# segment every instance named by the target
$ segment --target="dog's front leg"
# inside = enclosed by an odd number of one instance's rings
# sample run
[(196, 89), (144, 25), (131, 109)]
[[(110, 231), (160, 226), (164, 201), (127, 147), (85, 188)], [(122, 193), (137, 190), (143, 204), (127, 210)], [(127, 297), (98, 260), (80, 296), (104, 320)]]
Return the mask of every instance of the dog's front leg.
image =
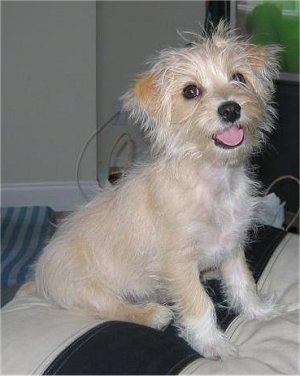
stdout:
[(170, 260), (166, 277), (169, 294), (173, 302), (178, 326), (180, 330), (180, 335), (197, 351), (202, 355), (206, 357), (217, 358), (225, 358), (233, 356), (236, 352), (235, 347), (228, 342), (223, 332), (220, 331), (217, 326), (215, 310), (212, 302), (200, 282), (199, 275), (199, 271), (197, 261), (193, 260), (188, 262), (186, 257), (180, 261), (176, 256), (176, 264)]
[(257, 287), (252, 275), (247, 265), (243, 249), (239, 251), (234, 258), (224, 261), (220, 268), (224, 291), (228, 299), (230, 306), (236, 311), (245, 315), (250, 318), (269, 318), (275, 316), (278, 312), (278, 308), (274, 301), (274, 298), (260, 297), (257, 292)]

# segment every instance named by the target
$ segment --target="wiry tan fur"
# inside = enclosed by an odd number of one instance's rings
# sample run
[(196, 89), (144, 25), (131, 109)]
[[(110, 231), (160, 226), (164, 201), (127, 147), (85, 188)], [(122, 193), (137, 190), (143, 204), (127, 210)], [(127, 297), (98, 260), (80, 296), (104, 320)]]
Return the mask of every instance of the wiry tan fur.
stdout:
[[(259, 149), (272, 126), (273, 111), (270, 102), (273, 91), (273, 78), (277, 76), (276, 48), (254, 46), (235, 37), (222, 23), (211, 38), (198, 36), (191, 46), (164, 50), (157, 57), (148, 71), (138, 77), (132, 88), (124, 97), (124, 105), (148, 132), (153, 147), (153, 161), (134, 168), (118, 185), (104, 189), (97, 197), (68, 218), (45, 249), (36, 266), (35, 281), (37, 293), (60, 307), (105, 319), (130, 321), (162, 329), (174, 317), (181, 334), (193, 348), (208, 357), (224, 357), (234, 354), (234, 349), (217, 326), (213, 304), (198, 279), (206, 271), (218, 268), (229, 301), (233, 308), (251, 317), (263, 317), (274, 313), (274, 305), (257, 297), (255, 284), (245, 262), (243, 249), (248, 229), (252, 226), (259, 204), (254, 182), (248, 177), (245, 163), (251, 152)], [(239, 121), (244, 130), (244, 141), (237, 148), (225, 149), (214, 144), (214, 135), (227, 126), (218, 115), (218, 106), (227, 101), (236, 101), (241, 107), (241, 117)], [(183, 88), (192, 83), (197, 84), (202, 90), (202, 96), (187, 100), (183, 95)], [(241, 72), (246, 79), (246, 84), (234, 81), (231, 76)]]

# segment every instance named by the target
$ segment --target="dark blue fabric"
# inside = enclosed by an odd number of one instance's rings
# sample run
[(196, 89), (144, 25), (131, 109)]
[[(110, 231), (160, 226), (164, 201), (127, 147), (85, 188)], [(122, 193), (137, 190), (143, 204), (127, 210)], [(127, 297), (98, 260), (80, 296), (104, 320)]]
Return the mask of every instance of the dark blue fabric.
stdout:
[(30, 269), (52, 234), (54, 229), (55, 217), (55, 213), (50, 207), (33, 206), (28, 207), (15, 207), (1, 208), (1, 288), (24, 283), (30, 276)]

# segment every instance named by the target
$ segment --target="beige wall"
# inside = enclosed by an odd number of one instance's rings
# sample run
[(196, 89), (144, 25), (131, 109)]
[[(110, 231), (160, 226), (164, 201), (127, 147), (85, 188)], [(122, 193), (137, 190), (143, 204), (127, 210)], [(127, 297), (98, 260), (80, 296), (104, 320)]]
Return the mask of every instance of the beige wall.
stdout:
[[(56, 182), (74, 181), (76, 160), (82, 145), (96, 127), (96, 2), (76, 1), (34, 1), (30, 2), (24, 1), (1, 1), (2, 41), (2, 141), (1, 145), (2, 161), (2, 183)], [(85, 158), (81, 176), (83, 180), (96, 180), (96, 162), (95, 145), (92, 145)]]
[[(171, 46), (177, 46), (183, 43), (175, 30), (199, 31), (199, 22), (203, 24), (205, 16), (205, 1), (111, 1), (97, 2), (97, 115), (98, 125), (103, 124), (115, 111), (117, 98), (127, 90), (134, 75), (145, 69), (145, 60), (159, 49)], [(105, 173), (111, 148), (114, 141), (122, 132), (129, 131), (138, 142), (138, 147), (143, 148), (138, 132), (130, 123), (128, 128), (125, 123), (124, 127), (112, 125), (99, 135), (97, 143), (98, 174)]]
[[(3, 202), (8, 205), (24, 203), (53, 204), (60, 201), (59, 208), (66, 202), (66, 207), (72, 207), (77, 201), (78, 190), (75, 183), (76, 162), (81, 148), (90, 135), (113, 114), (118, 107), (117, 99), (129, 86), (134, 74), (143, 70), (145, 59), (159, 49), (182, 44), (176, 30), (198, 30), (197, 22), (204, 23), (205, 3), (201, 1), (57, 1), (1, 1), (2, 40), (2, 78), (1, 157), (3, 197), (8, 198)], [(124, 126), (111, 125), (96, 139), (90, 144), (84, 157), (80, 176), (83, 183), (93, 182), (106, 165), (113, 142), (123, 131), (129, 131), (137, 142), (138, 154), (147, 148), (137, 128), (126, 124), (126, 117)]]

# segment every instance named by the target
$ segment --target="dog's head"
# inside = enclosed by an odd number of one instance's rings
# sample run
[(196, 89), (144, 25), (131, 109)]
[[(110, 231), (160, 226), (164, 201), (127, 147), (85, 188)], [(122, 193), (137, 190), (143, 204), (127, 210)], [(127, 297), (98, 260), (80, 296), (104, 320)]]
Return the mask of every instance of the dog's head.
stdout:
[(169, 49), (161, 51), (153, 61), (150, 70), (138, 76), (131, 90), (123, 96), (125, 110), (129, 110), (133, 118), (140, 122), (150, 136), (154, 150), (172, 158), (199, 157), (210, 160), (214, 163), (236, 163), (242, 160), (255, 148), (259, 147), (264, 139), (264, 135), (272, 129), (274, 111), (270, 103), (273, 92), (273, 79), (278, 76), (277, 55), (280, 49), (275, 46), (256, 46), (235, 37), (225, 25), (221, 24), (210, 37), (197, 36), (197, 41), (190, 43), (188, 47)]

